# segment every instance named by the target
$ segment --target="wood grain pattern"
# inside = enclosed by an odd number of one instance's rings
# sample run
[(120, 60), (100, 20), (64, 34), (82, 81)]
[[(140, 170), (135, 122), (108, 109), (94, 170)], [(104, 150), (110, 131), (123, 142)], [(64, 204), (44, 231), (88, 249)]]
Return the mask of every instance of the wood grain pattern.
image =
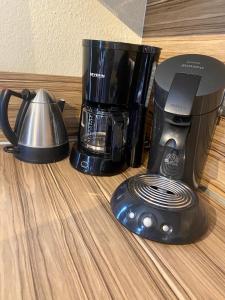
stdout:
[(199, 36), (193, 35), (187, 36), (165, 37), (149, 37), (145, 36), (143, 39), (143, 44), (147, 44), (156, 46), (161, 48), (160, 62), (164, 60), (173, 56), (184, 54), (193, 54), (191, 53), (208, 55), (216, 58), (220, 60), (225, 63), (225, 34), (218, 35), (205, 35)]
[(206, 1), (204, 0), (197, 1), (191, 0), (184, 1), (180, 0), (148, 0), (145, 18), (143, 36), (143, 44), (151, 44), (162, 48), (160, 59), (160, 61), (176, 55), (195, 53), (209, 55), (217, 58), (223, 62), (225, 62), (225, 7), (225, 0)]
[[(130, 169), (125, 173), (116, 176), (99, 178), (81, 174), (71, 168), (67, 159), (58, 163), (46, 165), (34, 165), (16, 161), (10, 154), (4, 153), (0, 148), (0, 209), (1, 213), (0, 224), (0, 299), (16, 299), (125, 299), (225, 299), (225, 259), (224, 255), (225, 243), (224, 231), (225, 221), (225, 209), (209, 199), (203, 194), (199, 195), (209, 208), (211, 230), (206, 237), (193, 245), (179, 246), (168, 246), (141, 239), (127, 231), (116, 221), (111, 212), (109, 202), (112, 193), (118, 185), (129, 176), (136, 174), (144, 169)], [(215, 224), (215, 214), (218, 218)]]
[(191, 35), (219, 34), (225, 33), (225, 0), (197, 0), (149, 0), (147, 3), (144, 30), (144, 38), (155, 37), (161, 37)]
[[(69, 136), (74, 137), (77, 133), (78, 129), (80, 109), (81, 103), (81, 78), (77, 77), (63, 76), (56, 76), (15, 73), (0, 72), (0, 90), (7, 88), (20, 91), (25, 88), (29, 89), (34, 90), (41, 88), (47, 89), (47, 90), (55, 95), (56, 99), (60, 99), (61, 98), (65, 100), (66, 104), (64, 112), (64, 118), (65, 122), (68, 132)], [(20, 100), (14, 98), (10, 103), (9, 110), (9, 119), (13, 127), (20, 103)], [(5, 141), (4, 135), (0, 132), (0, 141)]]
[[(225, 295), (223, 285), (224, 287), (225, 265), (225, 261), (223, 251), (225, 248), (223, 244), (225, 240), (223, 232), (224, 220), (222, 216), (225, 210), (224, 205), (222, 207), (213, 200), (207, 197), (206, 193), (199, 193), (199, 196), (206, 206), (209, 214), (209, 231), (203, 239), (195, 244), (182, 246), (163, 245), (145, 240), (141, 239), (135, 235), (133, 236), (148, 254), (167, 281), (170, 287), (175, 293), (178, 298), (183, 299), (214, 299), (224, 299)], [(110, 199), (111, 195), (116, 187), (121, 182), (119, 178), (116, 184), (112, 184), (112, 181), (109, 182), (107, 178), (96, 178), (96, 180), (101, 186), (107, 199)], [(130, 168), (124, 175), (127, 178), (134, 175), (139, 171)], [(145, 171), (143, 168), (141, 172)]]

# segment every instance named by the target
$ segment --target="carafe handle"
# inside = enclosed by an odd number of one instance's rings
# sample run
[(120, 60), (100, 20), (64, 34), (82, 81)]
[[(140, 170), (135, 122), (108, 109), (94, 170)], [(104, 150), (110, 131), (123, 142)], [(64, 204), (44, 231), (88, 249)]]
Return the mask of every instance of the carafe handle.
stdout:
[(120, 161), (122, 157), (122, 150), (125, 151), (121, 148), (123, 148), (123, 139), (124, 119), (120, 116), (115, 116), (113, 117), (112, 130), (112, 160), (115, 161)]
[[(21, 122), (24, 116), (26, 111), (29, 104), (29, 101), (33, 95), (29, 90), (23, 90), (21, 93), (13, 91), (9, 89), (4, 89), (6, 90), (2, 90), (0, 97), (0, 112), (1, 128), (3, 132), (6, 137), (11, 143), (12, 144), (16, 146), (18, 142), (18, 138), (16, 134), (16, 132), (21, 125)], [(15, 131), (11, 128), (8, 117), (8, 107), (11, 96), (14, 96), (23, 100), (23, 102), (19, 111), (19, 114), (17, 115), (15, 127)]]

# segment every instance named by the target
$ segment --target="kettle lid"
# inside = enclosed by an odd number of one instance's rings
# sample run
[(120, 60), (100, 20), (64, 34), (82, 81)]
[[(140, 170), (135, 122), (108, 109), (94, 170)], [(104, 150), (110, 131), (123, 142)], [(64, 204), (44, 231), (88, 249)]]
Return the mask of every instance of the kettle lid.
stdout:
[(48, 104), (55, 103), (54, 96), (50, 94), (50, 93), (43, 89), (40, 89), (36, 91), (36, 95), (32, 100), (31, 102), (33, 103)]

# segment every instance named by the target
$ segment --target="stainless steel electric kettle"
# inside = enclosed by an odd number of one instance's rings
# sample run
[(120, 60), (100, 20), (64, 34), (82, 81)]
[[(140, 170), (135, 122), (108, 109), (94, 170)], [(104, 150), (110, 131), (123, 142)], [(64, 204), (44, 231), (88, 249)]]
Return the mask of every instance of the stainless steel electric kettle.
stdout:
[[(32, 163), (49, 163), (61, 160), (67, 156), (69, 151), (69, 146), (67, 134), (62, 115), (65, 101), (61, 100), (55, 101), (51, 95), (46, 91), (42, 89), (32, 92), (28, 90), (24, 90), (20, 93), (8, 89), (1, 91), (0, 100), (0, 121), (3, 132), (12, 145), (6, 147), (3, 149), (7, 152), (13, 153), (16, 158), (20, 160)], [(23, 100), (16, 118), (14, 130), (11, 128), (8, 117), (8, 107), (11, 96), (14, 96)]]

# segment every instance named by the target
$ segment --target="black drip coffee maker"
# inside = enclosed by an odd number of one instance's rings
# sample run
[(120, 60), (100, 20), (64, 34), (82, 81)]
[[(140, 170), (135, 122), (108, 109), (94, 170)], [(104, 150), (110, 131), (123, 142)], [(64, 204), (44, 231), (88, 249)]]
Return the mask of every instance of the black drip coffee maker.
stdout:
[(95, 175), (112, 175), (121, 171), (129, 165), (140, 166), (142, 153), (140, 148), (143, 146), (144, 124), (148, 93), (151, 87), (150, 80), (154, 65), (159, 53), (159, 49), (154, 47), (123, 43), (112, 42), (93, 40), (83, 40), (83, 101), (80, 120), (80, 126), (78, 139), (78, 143), (74, 145), (71, 153), (70, 160), (73, 167), (84, 173)]

